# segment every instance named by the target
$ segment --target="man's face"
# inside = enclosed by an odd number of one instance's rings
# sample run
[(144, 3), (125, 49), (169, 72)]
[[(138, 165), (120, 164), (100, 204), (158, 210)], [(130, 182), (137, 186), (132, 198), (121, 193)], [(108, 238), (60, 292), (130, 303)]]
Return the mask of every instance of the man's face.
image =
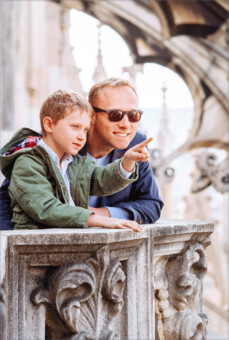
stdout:
[[(115, 148), (120, 149), (125, 149), (129, 144), (134, 137), (136, 133), (138, 127), (138, 123), (133, 123), (129, 121), (126, 114), (121, 121), (117, 122), (113, 122), (108, 119), (108, 114), (103, 112), (96, 112), (96, 119), (93, 123), (93, 132), (94, 138), (100, 147), (107, 150), (109, 152)], [(125, 111), (129, 111), (138, 108), (138, 103), (137, 98), (135, 94), (132, 89), (127, 86), (123, 86), (114, 88), (108, 87), (101, 90), (95, 101), (93, 102), (93, 106), (106, 110), (119, 109)]]

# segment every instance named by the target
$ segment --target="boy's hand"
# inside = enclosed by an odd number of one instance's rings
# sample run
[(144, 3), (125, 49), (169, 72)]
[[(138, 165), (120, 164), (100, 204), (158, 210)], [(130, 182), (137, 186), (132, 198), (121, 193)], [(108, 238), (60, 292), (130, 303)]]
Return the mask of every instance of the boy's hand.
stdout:
[(142, 229), (142, 227), (135, 221), (126, 220), (122, 219), (108, 217), (96, 215), (90, 215), (86, 223), (87, 223), (88, 227), (98, 227), (116, 229), (131, 229), (135, 231), (140, 232)]
[(143, 162), (148, 161), (149, 157), (149, 154), (145, 146), (153, 140), (153, 138), (151, 137), (146, 140), (140, 143), (129, 149), (125, 154), (122, 160), (122, 167), (123, 167), (125, 171), (129, 172), (133, 171), (134, 167), (136, 161), (141, 161)]

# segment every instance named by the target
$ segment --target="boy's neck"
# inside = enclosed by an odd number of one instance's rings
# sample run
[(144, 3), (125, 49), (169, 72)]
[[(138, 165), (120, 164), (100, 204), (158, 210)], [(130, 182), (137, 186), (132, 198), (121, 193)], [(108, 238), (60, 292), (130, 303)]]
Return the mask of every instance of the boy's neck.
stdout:
[(59, 162), (58, 161), (59, 167), (61, 167), (61, 162), (63, 157), (65, 153), (58, 149), (53, 142), (53, 140), (47, 136), (42, 138), (43, 140), (50, 149), (57, 155)]

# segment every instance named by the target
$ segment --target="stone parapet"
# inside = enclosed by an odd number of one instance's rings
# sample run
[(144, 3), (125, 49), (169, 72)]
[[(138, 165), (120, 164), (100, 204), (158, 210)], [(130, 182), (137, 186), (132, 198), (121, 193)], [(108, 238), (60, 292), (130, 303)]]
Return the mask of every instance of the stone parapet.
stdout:
[(165, 339), (169, 340), (206, 339), (207, 316), (202, 312), (202, 281), (207, 268), (207, 262), (205, 249), (210, 243), (209, 237), (213, 230), (213, 224), (202, 222), (161, 220), (154, 224), (144, 226), (142, 232), (138, 233), (128, 230), (112, 230), (96, 228), (90, 229), (55, 229), (12, 231), (4, 231), (0, 233), (1, 250), (0, 301), (0, 340), (29, 340), (60, 339), (77, 340), (96, 339), (107, 340), (130, 339), (134, 340)]

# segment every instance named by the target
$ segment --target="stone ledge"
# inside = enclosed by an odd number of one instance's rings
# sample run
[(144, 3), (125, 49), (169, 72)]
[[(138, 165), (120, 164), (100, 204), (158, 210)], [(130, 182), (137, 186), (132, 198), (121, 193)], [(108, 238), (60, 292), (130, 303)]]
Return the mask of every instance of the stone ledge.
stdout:
[[(202, 329), (200, 339), (204, 339), (206, 331), (206, 315), (202, 313), (202, 279), (206, 271), (206, 258), (205, 249), (210, 241), (209, 237), (213, 230), (213, 224), (206, 222), (170, 220), (160, 220), (152, 225), (143, 225), (143, 231), (139, 233), (128, 230), (120, 230), (96, 228), (90, 229), (53, 229), (13, 231), (0, 231), (1, 250), (0, 313), (5, 323), (4, 337), (0, 340), (13, 339), (43, 340), (47, 337), (54, 339), (62, 338), (67, 339), (133, 339), (180, 339), (183, 323), (189, 320), (190, 328), (185, 336), (190, 340), (194, 333)], [(181, 282), (182, 288), (176, 284), (177, 280)]]

